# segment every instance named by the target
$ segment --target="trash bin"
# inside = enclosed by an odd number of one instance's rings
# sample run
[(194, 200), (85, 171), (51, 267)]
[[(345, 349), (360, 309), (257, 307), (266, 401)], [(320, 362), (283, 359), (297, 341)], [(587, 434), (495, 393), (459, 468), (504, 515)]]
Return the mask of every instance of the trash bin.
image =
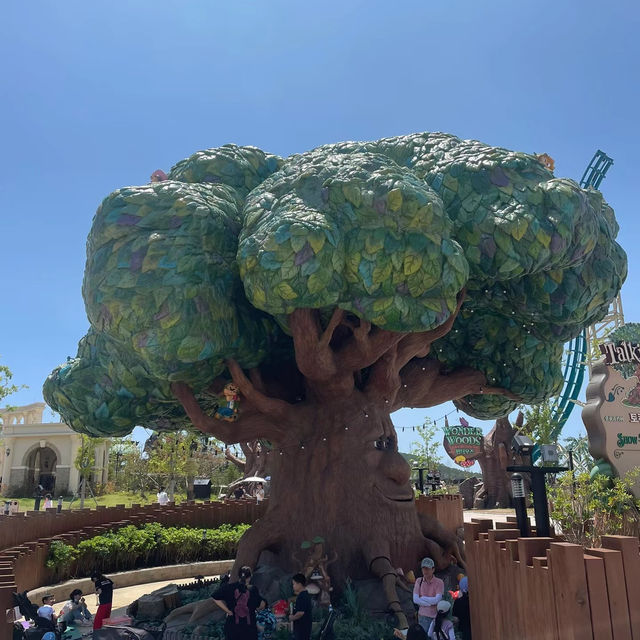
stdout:
[(194, 481), (194, 498), (197, 499), (209, 500), (211, 497), (211, 480), (208, 478), (196, 478)]

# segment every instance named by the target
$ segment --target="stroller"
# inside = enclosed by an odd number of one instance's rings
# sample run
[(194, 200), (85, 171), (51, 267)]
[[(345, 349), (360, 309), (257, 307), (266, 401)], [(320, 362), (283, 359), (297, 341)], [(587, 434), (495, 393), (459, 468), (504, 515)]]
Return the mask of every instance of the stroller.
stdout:
[[(26, 591), (19, 593), (13, 593), (14, 606), (18, 607), (21, 614), (28, 620), (33, 622), (35, 626), (25, 630), (18, 622), (14, 627), (14, 639), (20, 638), (20, 640), (42, 640), (43, 636), (48, 633), (53, 633), (55, 640), (61, 640), (62, 636), (62, 632), (52, 620), (42, 617), (37, 614), (37, 607), (28, 599)], [(50, 636), (45, 640), (50, 640)]]

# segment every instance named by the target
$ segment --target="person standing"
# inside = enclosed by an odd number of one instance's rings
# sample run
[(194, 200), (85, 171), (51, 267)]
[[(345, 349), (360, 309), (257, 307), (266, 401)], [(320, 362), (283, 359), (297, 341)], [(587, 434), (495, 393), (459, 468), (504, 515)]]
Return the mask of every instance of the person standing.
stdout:
[(255, 586), (249, 584), (252, 573), (250, 567), (244, 566), (240, 569), (238, 582), (222, 584), (212, 597), (216, 605), (226, 613), (226, 619), (224, 627), (226, 640), (257, 640), (258, 636), (256, 621), (256, 609), (263, 607), (266, 603)]
[(157, 494), (157, 500), (158, 504), (162, 506), (166, 506), (168, 504), (169, 500), (167, 492), (166, 492), (164, 487), (160, 487), (160, 489), (158, 493)]
[(444, 582), (440, 579), (434, 576), (435, 566), (434, 560), (426, 556), (421, 563), (422, 577), (417, 579), (414, 586), (413, 597), (413, 603), (419, 606), (418, 615), (418, 622), (428, 634), (431, 623), (437, 615), (437, 605), (442, 599), (444, 592)]
[(454, 602), (453, 607), (453, 616), (458, 618), (458, 627), (462, 640), (472, 640), (469, 599), (468, 586), (468, 579), (466, 576), (461, 578), (459, 583), (460, 595)]
[(99, 606), (95, 616), (93, 630), (101, 629), (103, 625), (103, 621), (110, 616), (112, 608), (113, 592), (113, 581), (102, 574), (98, 572), (94, 572), (90, 578), (94, 582), (96, 594), (98, 595)]
[(52, 508), (53, 507), (52, 496), (49, 492), (45, 496), (44, 505), (44, 509)]
[(288, 618), (293, 624), (293, 628), (294, 640), (310, 640), (312, 627), (312, 604), (310, 595), (306, 589), (306, 577), (301, 573), (297, 573), (292, 578), (292, 585), (294, 593), (296, 596), (294, 611)]
[(257, 486), (255, 494), (256, 499), (258, 504), (262, 501), (264, 500), (265, 494), (264, 488), (262, 483), (258, 483)]

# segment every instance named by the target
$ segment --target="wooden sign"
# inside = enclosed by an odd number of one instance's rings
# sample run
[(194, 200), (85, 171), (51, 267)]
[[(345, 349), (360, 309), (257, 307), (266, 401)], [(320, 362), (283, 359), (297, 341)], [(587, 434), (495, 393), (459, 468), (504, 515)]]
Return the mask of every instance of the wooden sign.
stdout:
[[(587, 403), (582, 412), (583, 421), (588, 433), (591, 453), (595, 459), (603, 459), (610, 463), (615, 472), (620, 476), (640, 465), (640, 345), (629, 341), (622, 341), (617, 343), (607, 343), (600, 345), (601, 352), (605, 357), (593, 366), (590, 380), (587, 390)], [(634, 489), (635, 498), (640, 498), (640, 480), (637, 480)]]
[(445, 416), (445, 421), (443, 447), (447, 453), (455, 463), (462, 467), (466, 468), (472, 466), (478, 456), (482, 453), (483, 443), (483, 433), (481, 428), (470, 426), (468, 422), (463, 418), (460, 419), (460, 425), (450, 426)]

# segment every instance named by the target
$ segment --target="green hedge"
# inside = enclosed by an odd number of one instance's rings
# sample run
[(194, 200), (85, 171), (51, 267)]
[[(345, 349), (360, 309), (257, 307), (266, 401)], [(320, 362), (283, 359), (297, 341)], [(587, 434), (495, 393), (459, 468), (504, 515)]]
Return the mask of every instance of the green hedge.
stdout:
[(150, 523), (139, 527), (132, 525), (85, 540), (73, 547), (55, 539), (50, 546), (46, 566), (54, 572), (56, 578), (61, 579), (89, 576), (95, 570), (105, 573), (170, 564), (227, 559), (235, 556), (239, 540), (250, 525), (222, 525), (215, 529), (200, 529), (189, 527), (165, 527), (158, 523)]

